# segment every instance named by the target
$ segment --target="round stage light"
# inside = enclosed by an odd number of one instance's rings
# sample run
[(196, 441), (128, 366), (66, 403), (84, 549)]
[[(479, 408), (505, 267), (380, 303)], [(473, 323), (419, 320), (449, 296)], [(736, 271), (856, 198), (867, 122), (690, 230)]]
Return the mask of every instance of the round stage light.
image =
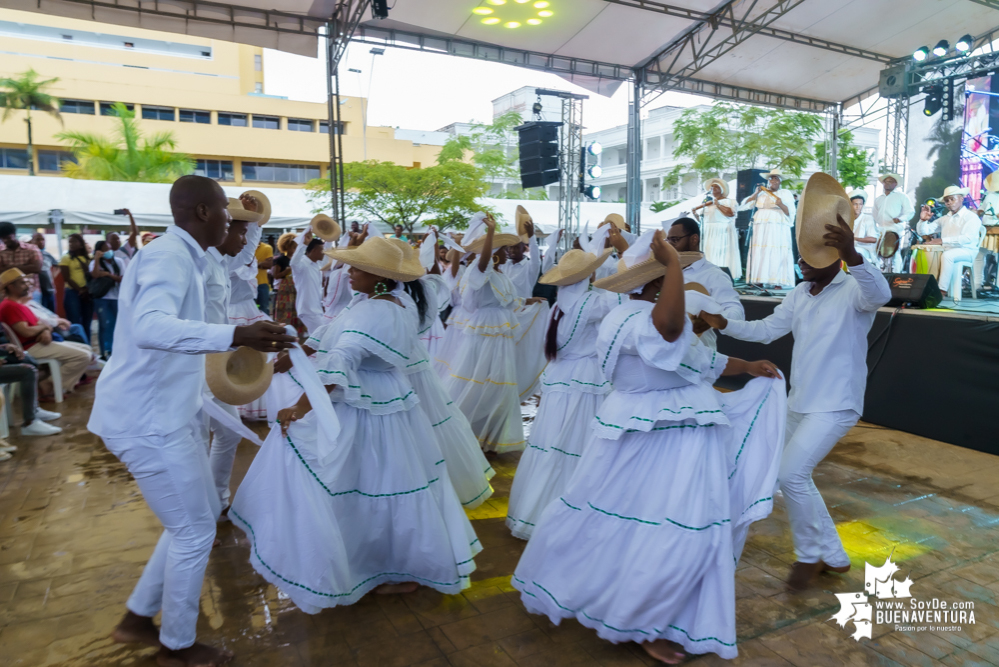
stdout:
[(504, 5), (506, 2), (506, 0), (486, 0), (487, 3), (493, 5), (499, 6), (500, 5)]
[(487, 18), (481, 19), (481, 23), (488, 25), (494, 25), (499, 23), (501, 19), (494, 17)]
[(602, 146), (597, 142), (593, 142), (587, 147), (587, 151), (590, 155), (595, 156), (599, 156), (602, 152)]
[(505, 22), (505, 27), (511, 29), (515, 29), (521, 27), (521, 23), (516, 21), (510, 21), (506, 23)]
[(473, 14), (482, 15), (488, 15), (493, 14), (494, 10), (490, 8), (486, 7), (478, 7), (473, 10)]
[(534, 3), (532, 7), (539, 9), (544, 9), (548, 7), (549, 7), (550, 3), (545, 0), (538, 0), (540, 1)]
[(539, 16), (547, 18), (553, 16), (554, 12), (550, 10), (543, 10), (538, 12)]
[(934, 55), (941, 57), (945, 56), (949, 49), (949, 42), (946, 40), (940, 40), (935, 46), (933, 50)]
[(599, 178), (602, 174), (602, 168), (598, 165), (591, 165), (587, 171), (588, 175), (592, 178)]
[(925, 46), (922, 46), (913, 53), (913, 59), (918, 62), (922, 62), (928, 57), (929, 53), (929, 48)]
[(531, 1), (529, 0), (513, 0), (518, 4), (525, 4), (527, 3)]
[(602, 191), (600, 186), (586, 186), (584, 194), (591, 199), (595, 200), (600, 198)]
[(956, 42), (955, 47), (957, 51), (966, 53), (966, 52), (970, 51), (973, 43), (973, 38), (969, 33), (963, 36)]
[(540, 19), (532, 18), (527, 20), (528, 25), (538, 25), (542, 24), (542, 20)]

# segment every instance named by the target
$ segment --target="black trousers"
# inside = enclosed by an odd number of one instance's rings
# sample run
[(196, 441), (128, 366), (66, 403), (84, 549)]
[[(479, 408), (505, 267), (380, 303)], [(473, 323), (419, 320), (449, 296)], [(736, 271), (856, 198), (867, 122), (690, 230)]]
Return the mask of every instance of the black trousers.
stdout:
[(34, 419), (37, 403), (36, 393), (37, 389), (37, 370), (33, 365), (20, 363), (22, 364), (6, 364), (0, 365), (0, 384), (11, 384), (18, 383), (20, 390), (24, 425), (30, 424)]

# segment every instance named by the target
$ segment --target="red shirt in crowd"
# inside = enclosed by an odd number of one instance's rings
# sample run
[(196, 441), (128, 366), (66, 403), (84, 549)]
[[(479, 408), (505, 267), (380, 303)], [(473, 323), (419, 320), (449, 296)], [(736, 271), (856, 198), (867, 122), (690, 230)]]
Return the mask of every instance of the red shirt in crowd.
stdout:
[[(38, 319), (30, 308), (8, 298), (4, 298), (0, 303), (0, 321), (14, 329), (14, 325), (19, 322), (25, 322), (30, 326), (34, 326), (38, 324)], [(25, 349), (29, 348), (37, 341), (33, 338), (23, 338), (18, 333), (18, 338)]]

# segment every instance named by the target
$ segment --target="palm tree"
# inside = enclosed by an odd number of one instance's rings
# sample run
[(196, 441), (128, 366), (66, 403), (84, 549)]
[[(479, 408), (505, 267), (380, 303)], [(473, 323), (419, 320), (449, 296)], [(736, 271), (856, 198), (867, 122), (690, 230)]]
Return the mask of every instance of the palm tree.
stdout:
[(172, 132), (161, 132), (144, 139), (132, 112), (121, 102), (113, 104), (114, 114), (120, 122), (113, 137), (81, 132), (63, 132), (55, 136), (68, 144), (76, 159), (76, 163), (67, 161), (62, 164), (63, 171), (71, 178), (95, 180), (168, 183), (194, 171), (195, 163), (189, 155), (172, 151), (176, 148), (176, 141)]
[(5, 108), (0, 122), (6, 122), (16, 110), (25, 110), (28, 136), (27, 146), (29, 175), (34, 175), (33, 147), (31, 117), (31, 110), (35, 109), (50, 114), (62, 123), (62, 118), (60, 112), (60, 101), (55, 97), (45, 92), (46, 88), (59, 81), (59, 79), (39, 80), (38, 75), (32, 68), (15, 78), (0, 78), (0, 104)]

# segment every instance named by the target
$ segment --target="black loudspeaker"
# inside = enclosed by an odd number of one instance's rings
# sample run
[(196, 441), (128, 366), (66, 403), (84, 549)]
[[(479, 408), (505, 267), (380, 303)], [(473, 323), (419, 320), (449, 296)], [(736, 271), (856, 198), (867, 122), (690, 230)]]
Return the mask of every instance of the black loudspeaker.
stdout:
[(888, 281), (892, 297), (886, 306), (893, 307), (909, 305), (919, 308), (934, 308), (941, 302), (942, 296), (936, 278), (929, 274), (910, 274), (906, 273), (896, 274), (889, 273), (884, 275)]
[(518, 130), (521, 184), (523, 188), (542, 187), (559, 181), (560, 174), (558, 138), (561, 122), (536, 121), (526, 123), (514, 129)]
[(375, 18), (383, 19), (388, 17), (389, 9), (387, 0), (372, 0), (371, 5), (372, 16)]

